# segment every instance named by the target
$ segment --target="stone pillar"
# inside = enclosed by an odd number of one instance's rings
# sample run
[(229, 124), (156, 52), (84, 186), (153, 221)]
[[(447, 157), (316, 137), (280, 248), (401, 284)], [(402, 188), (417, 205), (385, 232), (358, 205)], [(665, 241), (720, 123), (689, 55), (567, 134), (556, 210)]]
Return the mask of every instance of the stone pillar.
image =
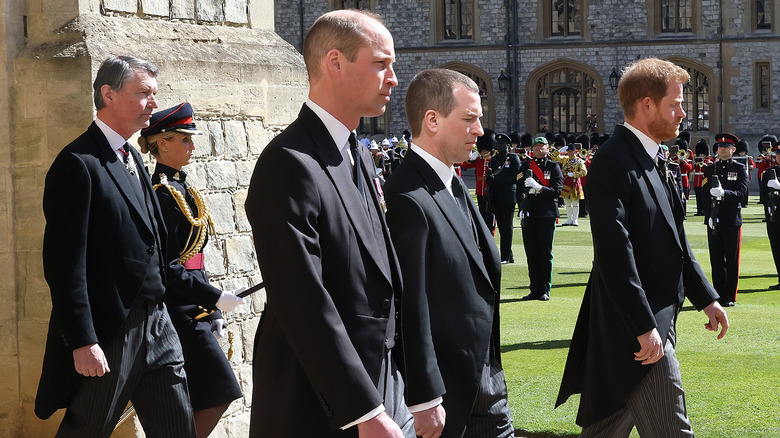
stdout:
[[(194, 105), (197, 125), (208, 134), (196, 137), (196, 159), (187, 169), (193, 183), (203, 192), (213, 214), (218, 234), (206, 248), (206, 266), (214, 285), (225, 290), (261, 281), (243, 205), (255, 160), (269, 140), (294, 119), (307, 93), (307, 80), (301, 55), (273, 32), (273, 2), (269, 0), (30, 0), (20, 2), (0, 0), (0, 28), (13, 37), (0, 42), (0, 52), (8, 67), (0, 72), (0, 83), (8, 92), (0, 95), (0, 151), (0, 297), (6, 305), (0, 321), (0, 436), (52, 436), (62, 416), (61, 411), (45, 422), (36, 418), (33, 411), (51, 306), (48, 286), (43, 277), (41, 250), (44, 221), (41, 206), (44, 176), (57, 153), (85, 130), (94, 118), (91, 83), (101, 62), (110, 55), (131, 54), (153, 62), (160, 68), (158, 98), (162, 109), (187, 100)], [(231, 360), (246, 397), (233, 403), (212, 437), (246, 436), (251, 398), (252, 341), (265, 301), (262, 291), (252, 296), (248, 304), (227, 315), (233, 337)], [(135, 419), (128, 420), (115, 432), (114, 437), (144, 436)], [(229, 347), (227, 337), (220, 341), (226, 353)], [(155, 164), (147, 157), (150, 170)]]

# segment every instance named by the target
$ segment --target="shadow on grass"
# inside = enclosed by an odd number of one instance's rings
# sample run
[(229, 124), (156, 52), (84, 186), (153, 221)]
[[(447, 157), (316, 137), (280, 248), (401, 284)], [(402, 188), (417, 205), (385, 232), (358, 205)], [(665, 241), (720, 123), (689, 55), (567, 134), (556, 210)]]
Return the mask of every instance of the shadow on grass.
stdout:
[(580, 275), (589, 274), (592, 272), (590, 271), (572, 271), (570, 272), (556, 272), (556, 275)]
[(738, 276), (742, 279), (755, 278), (774, 278), (777, 276), (774, 274), (763, 274), (757, 275), (759, 274), (755, 275), (742, 275)]
[(572, 283), (554, 284), (550, 287), (553, 289), (563, 288), (578, 287), (583, 287), (587, 286), (587, 282), (584, 282), (580, 283)]
[(560, 340), (536, 341), (505, 345), (501, 346), (501, 352), (504, 353), (519, 350), (541, 350), (564, 349), (568, 349), (571, 341), (570, 339), (564, 339)]
[(541, 432), (537, 433), (531, 432), (521, 429), (516, 429), (514, 435), (515, 437), (520, 438), (576, 438), (580, 435), (574, 435), (566, 434), (562, 435), (553, 433), (545, 432)]

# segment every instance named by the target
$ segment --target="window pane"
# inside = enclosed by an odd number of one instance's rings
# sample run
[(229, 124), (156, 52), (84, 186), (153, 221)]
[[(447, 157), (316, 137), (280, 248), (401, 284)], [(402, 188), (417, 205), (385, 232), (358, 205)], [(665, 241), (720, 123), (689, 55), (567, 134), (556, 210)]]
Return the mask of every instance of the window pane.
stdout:
[(759, 64), (759, 108), (764, 109), (768, 109), (770, 106), (770, 85), (769, 64)]
[(564, 3), (564, 0), (551, 0), (551, 35), (564, 35), (564, 26), (565, 20), (563, 7)]
[(757, 24), (757, 29), (771, 29), (771, 0), (757, 0), (756, 4)]
[(675, 0), (661, 0), (661, 32), (675, 32)]
[(702, 72), (697, 71), (691, 76), (695, 79), (696, 103), (696, 115), (697, 119), (696, 128), (698, 130), (709, 130), (709, 85), (707, 77)]
[(538, 123), (537, 132), (546, 132), (550, 131), (548, 106), (549, 104), (549, 96), (547, 82), (547, 75), (546, 77), (541, 78), (537, 84), (537, 95)]
[(693, 8), (691, 0), (679, 0), (679, 31), (692, 31), (692, 22)]
[(568, 35), (579, 35), (581, 30), (580, 27), (581, 23), (580, 10), (580, 0), (568, 0), (567, 16), (568, 26)]
[(472, 0), (461, 0), (460, 14), (461, 18), (461, 26), (460, 39), (471, 39), (473, 36), (473, 11)]
[(444, 22), (444, 39), (458, 39), (457, 30), (457, 4), (454, 2), (457, 0), (443, 0)]

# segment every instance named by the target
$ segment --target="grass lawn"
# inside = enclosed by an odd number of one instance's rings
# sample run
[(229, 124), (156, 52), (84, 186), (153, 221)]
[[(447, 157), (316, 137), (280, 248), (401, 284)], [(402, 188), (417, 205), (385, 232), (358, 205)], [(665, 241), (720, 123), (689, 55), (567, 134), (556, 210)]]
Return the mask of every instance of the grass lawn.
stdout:
[[(742, 246), (738, 300), (736, 307), (727, 309), (731, 326), (725, 338), (718, 342), (714, 333), (703, 329), (707, 318), (687, 302), (679, 318), (677, 355), (681, 364), (688, 411), (697, 438), (780, 437), (780, 291), (770, 291), (766, 287), (778, 283), (760, 207), (754, 203), (757, 197), (751, 197), (751, 205), (743, 211)], [(502, 355), (515, 427), (537, 435), (577, 436), (580, 430), (575, 421), (579, 399), (576, 395), (558, 409), (553, 409), (565, 363), (569, 344), (591, 266), (593, 256), (589, 220), (580, 218), (580, 227), (557, 227), (555, 236), (553, 282), (550, 302), (523, 302), (519, 299), (528, 293), (528, 275), (519, 221), (515, 220), (513, 247), (515, 263), (503, 266), (501, 311)], [(689, 218), (685, 225), (688, 238), (697, 258), (709, 276), (710, 270), (705, 227), (701, 217), (694, 217), (695, 200), (688, 205)]]

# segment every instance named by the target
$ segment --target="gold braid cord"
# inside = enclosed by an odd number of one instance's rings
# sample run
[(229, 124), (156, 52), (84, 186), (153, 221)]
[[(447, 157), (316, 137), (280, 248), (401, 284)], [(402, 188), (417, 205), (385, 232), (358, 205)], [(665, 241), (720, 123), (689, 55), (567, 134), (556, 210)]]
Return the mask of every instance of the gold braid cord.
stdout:
[[(160, 173), (160, 184), (154, 185), (155, 192), (159, 186), (165, 186), (178, 205), (183, 214), (192, 226), (188, 240), (189, 245), (183, 249), (178, 262), (182, 264), (200, 252), (204, 244), (207, 233), (215, 234), (214, 224), (209, 213), (209, 209), (198, 190), (194, 186), (186, 185), (186, 189), (190, 193), (194, 200), (199, 213), (199, 217), (194, 217), (191, 210), (182, 193), (178, 190), (170, 185), (168, 181), (167, 175)], [(196, 233), (194, 240), (192, 237), (193, 232)]]

